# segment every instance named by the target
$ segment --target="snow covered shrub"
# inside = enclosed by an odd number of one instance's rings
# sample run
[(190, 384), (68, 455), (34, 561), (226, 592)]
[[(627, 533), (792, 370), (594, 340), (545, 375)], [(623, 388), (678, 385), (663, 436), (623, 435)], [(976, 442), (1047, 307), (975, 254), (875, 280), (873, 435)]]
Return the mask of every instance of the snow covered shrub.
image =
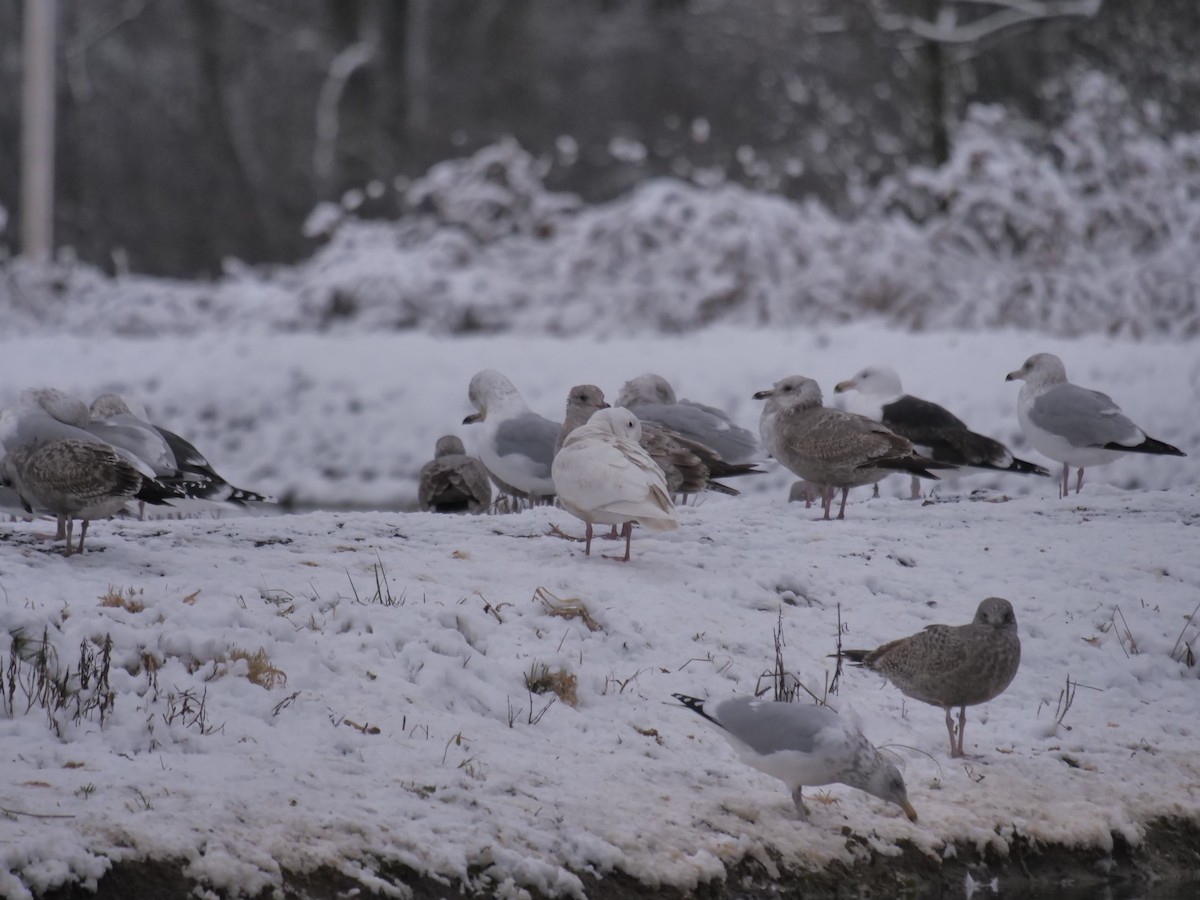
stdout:
[(1200, 199), (1200, 135), (1157, 136), (1147, 116), (1133, 106), (1125, 89), (1104, 75), (1085, 72), (1063, 85), (1065, 117), (1057, 126), (1043, 129), (999, 107), (974, 106), (957, 134), (952, 158), (939, 169), (915, 167), (883, 184), (863, 215), (901, 215), (919, 226), (928, 245), (943, 296), (933, 324), (984, 326), (1009, 325), (1060, 334), (1107, 333), (1192, 335), (1200, 331), (1200, 266), (1197, 262), (1197, 203)]
[(485, 244), (515, 234), (549, 236), (558, 217), (579, 208), (580, 200), (574, 195), (548, 192), (543, 185), (547, 165), (521, 148), (513, 138), (507, 138), (482, 149), (469, 158), (442, 162), (436, 165), (423, 177), (414, 182), (406, 193), (404, 204), (415, 212), (433, 216), (440, 224), (460, 227)]

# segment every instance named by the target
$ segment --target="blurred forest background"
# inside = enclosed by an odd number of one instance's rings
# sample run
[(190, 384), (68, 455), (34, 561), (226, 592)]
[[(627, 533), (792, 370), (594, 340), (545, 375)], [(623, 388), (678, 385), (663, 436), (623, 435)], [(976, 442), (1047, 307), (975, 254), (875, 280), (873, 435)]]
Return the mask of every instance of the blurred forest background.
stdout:
[[(705, 185), (730, 181), (795, 199), (814, 197), (836, 213), (851, 214), (871, 188), (914, 165), (938, 166), (951, 157), (970, 103), (1001, 103), (1029, 122), (1050, 127), (1071, 115), (1071, 78), (1100, 71), (1122, 89), (1137, 127), (1159, 138), (1200, 130), (1200, 2), (1193, 0), (468, 0), (61, 0), (58, 43), (56, 243), (104, 270), (187, 277), (217, 274), (229, 256), (253, 263), (294, 261), (314, 251), (302, 225), (317, 204), (362, 189), (359, 216), (396, 217), (406, 187), (439, 160), (465, 156), (508, 135), (546, 163), (545, 184), (595, 202), (613, 199), (651, 176), (671, 175)], [(16, 253), (22, 0), (0, 0), (0, 202), (11, 220), (0, 236), (0, 256)]]

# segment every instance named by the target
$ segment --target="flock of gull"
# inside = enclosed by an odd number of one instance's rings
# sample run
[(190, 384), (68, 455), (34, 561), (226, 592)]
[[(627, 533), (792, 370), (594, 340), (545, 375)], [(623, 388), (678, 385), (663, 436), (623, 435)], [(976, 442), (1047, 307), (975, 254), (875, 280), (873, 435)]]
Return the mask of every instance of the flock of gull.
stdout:
[[(480, 426), (477, 456), (469, 456), (457, 435), (443, 436), (419, 476), (418, 501), (424, 511), (484, 513), (499, 506), (555, 502), (585, 524), (585, 555), (590, 555), (594, 525), (611, 526), (611, 537), (623, 538), (628, 562), (634, 523), (652, 532), (677, 528), (675, 500), (708, 491), (737, 495), (724, 481), (761, 472), (767, 456), (799, 477), (792, 498), (819, 499), (828, 520), (839, 488), (841, 520), (850, 488), (877, 483), (891, 473), (908, 473), (917, 496), (918, 479), (938, 479), (938, 471), (978, 469), (1052, 478), (1043, 466), (1017, 458), (1001, 442), (976, 433), (942, 406), (904, 393), (895, 371), (875, 365), (836, 385), (835, 393), (857, 392), (856, 412), (825, 406), (818, 382), (804, 376), (789, 376), (753, 396), (764, 401), (756, 436), (719, 409), (677, 398), (667, 380), (649, 373), (626, 382), (612, 407), (598, 387), (586, 383), (569, 389), (563, 423), (531, 411), (511, 381), (493, 368), (478, 372), (469, 382), (468, 398), (477, 410), (462, 421)], [(89, 521), (154, 505), (267, 503), (269, 497), (229, 485), (191, 443), (150, 422), (144, 410), (114, 394), (101, 395), (89, 405), (52, 388), (25, 390), (15, 406), (0, 413), (0, 510), (19, 515), (53, 515), (67, 555), (82, 549)], [(719, 728), (747, 763), (786, 782), (803, 817), (802, 787), (842, 782), (900, 806), (915, 821), (900, 772), (847, 718), (823, 707), (739, 697), (707, 702), (678, 693), (675, 699)], [(963, 756), (966, 707), (987, 702), (1004, 691), (1016, 675), (1021, 653), (1014, 610), (1008, 600), (992, 597), (980, 603), (972, 622), (958, 626), (937, 625), (872, 649), (839, 651), (840, 659), (876, 672), (912, 699), (944, 708), (952, 758)], [(1024, 382), (1018, 400), (1019, 425), (1030, 446), (1062, 465), (1061, 497), (1068, 494), (1070, 468), (1076, 468), (1076, 494), (1082, 487), (1084, 471), (1130, 452), (1182, 456), (1180, 449), (1147, 436), (1108, 396), (1070, 383), (1060, 358), (1039, 352), (1006, 377)], [(72, 543), (73, 521), (82, 520), (77, 548)], [(492, 484), (506, 499), (494, 502)]]

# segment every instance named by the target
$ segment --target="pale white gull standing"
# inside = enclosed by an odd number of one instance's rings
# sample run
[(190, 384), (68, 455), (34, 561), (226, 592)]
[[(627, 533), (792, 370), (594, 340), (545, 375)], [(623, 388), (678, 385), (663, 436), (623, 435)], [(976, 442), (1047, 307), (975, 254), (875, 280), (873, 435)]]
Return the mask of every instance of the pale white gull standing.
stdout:
[(752, 463), (761, 457), (760, 444), (753, 433), (735, 424), (727, 413), (717, 408), (685, 400), (677, 401), (675, 392), (665, 378), (655, 374), (648, 373), (627, 381), (618, 396), (617, 405), (628, 408), (643, 421), (655, 422), (676, 433), (712, 449), (727, 463)]
[(1070, 467), (1077, 467), (1076, 494), (1081, 490), (1085, 468), (1111, 463), (1128, 452), (1181, 456), (1187, 455), (1177, 448), (1148, 436), (1124, 414), (1114, 401), (1104, 394), (1068, 382), (1063, 361), (1051, 353), (1038, 353), (1028, 358), (1021, 368), (1008, 374), (1005, 380), (1024, 380), (1018, 399), (1018, 419), (1025, 437), (1033, 447), (1046, 456), (1063, 464), (1061, 496), (1067, 497)]
[(676, 529), (678, 522), (663, 472), (638, 442), (641, 434), (641, 423), (629, 410), (617, 407), (601, 409), (586, 423), (569, 434), (553, 463), (553, 477), (560, 505), (586, 524), (585, 554), (589, 556), (594, 524), (621, 525), (626, 542), (624, 560), (629, 561), (633, 521), (653, 531)]
[[(962, 626), (930, 625), (919, 633), (886, 643), (872, 650), (841, 650), (841, 656), (882, 675), (910, 697), (944, 709), (952, 757), (963, 757), (966, 706), (985, 703), (1000, 695), (1014, 679), (1020, 664), (1021, 650), (1014, 610), (1008, 600), (991, 596), (980, 603), (972, 622)], [(950, 710), (959, 707), (957, 738)]]
[(901, 471), (937, 480), (929, 468), (955, 468), (950, 464), (936, 462), (917, 453), (909, 441), (867, 417), (823, 406), (821, 391), (816, 382), (803, 376), (791, 376), (775, 383), (772, 389), (755, 393), (754, 398), (766, 400), (760, 419), (760, 431), (768, 443), (767, 449), (778, 462), (806, 481), (824, 486), (824, 518), (829, 520), (834, 489), (842, 488), (842, 496), (838, 519), (843, 518), (849, 488), (874, 483), (894, 472)]
[(911, 821), (917, 821), (917, 813), (908, 800), (905, 783), (895, 765), (886, 759), (848, 719), (823, 706), (764, 700), (748, 696), (730, 698), (714, 703), (681, 694), (672, 694), (679, 702), (718, 727), (746, 764), (783, 781), (791, 791), (792, 800), (801, 818), (808, 818), (802, 799), (802, 787), (841, 783), (862, 790), (885, 801), (899, 805)]
[(454, 435), (445, 435), (436, 441), (434, 458), (420, 469), (418, 481), (418, 500), (420, 508), (426, 511), (484, 513), (491, 506), (491, 487), (486, 470), (478, 460), (467, 455), (461, 439)]
[[(684, 437), (663, 426), (640, 420), (642, 431), (640, 443), (664, 472), (671, 495), (694, 494), (707, 490), (736, 496), (739, 492), (719, 482), (715, 478), (762, 473), (752, 464), (731, 464), (724, 462), (716, 452), (698, 442)], [(564, 422), (558, 438), (556, 451), (573, 430), (588, 421), (597, 410), (609, 407), (599, 386), (585, 384), (573, 387), (568, 393)]]
[[(834, 393), (858, 391), (865, 402), (852, 406), (851, 410), (880, 422), (892, 431), (908, 439), (923, 454), (937, 461), (975, 469), (1050, 476), (1050, 472), (1038, 465), (1014, 457), (1007, 447), (998, 441), (970, 430), (963, 421), (938, 404), (904, 393), (898, 373), (888, 366), (869, 366), (834, 387)], [(914, 498), (920, 495), (918, 477), (912, 476), (911, 493)]]
[(468, 396), (478, 411), (464, 418), (463, 424), (484, 423), (483, 434), (478, 445), (478, 457), (493, 480), (502, 491), (516, 498), (528, 500), (532, 503), (552, 498), (555, 492), (551, 471), (556, 441), (561, 425), (531, 411), (510, 379), (494, 369), (485, 369), (475, 374), (469, 383)]

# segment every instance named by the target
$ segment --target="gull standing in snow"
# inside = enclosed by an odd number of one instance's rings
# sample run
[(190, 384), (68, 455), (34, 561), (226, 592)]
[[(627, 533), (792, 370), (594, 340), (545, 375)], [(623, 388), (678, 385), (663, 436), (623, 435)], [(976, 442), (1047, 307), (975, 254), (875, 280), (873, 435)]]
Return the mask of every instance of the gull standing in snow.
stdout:
[(501, 490), (515, 498), (526, 499), (532, 503), (553, 498), (555, 489), (551, 473), (556, 441), (561, 425), (531, 411), (509, 378), (494, 369), (485, 369), (475, 374), (469, 383), (468, 396), (478, 411), (464, 418), (463, 424), (484, 423), (484, 428), (478, 451), (478, 457), (493, 480)]
[(838, 519), (843, 519), (849, 488), (877, 482), (893, 472), (902, 471), (937, 480), (929, 468), (956, 468), (948, 463), (939, 463), (918, 454), (909, 441), (867, 417), (823, 406), (820, 388), (815, 381), (803, 376), (791, 376), (778, 382), (770, 389), (755, 393), (753, 398), (766, 400), (760, 419), (760, 431), (768, 443), (767, 449), (777, 461), (804, 480), (824, 486), (824, 519), (829, 520), (834, 490), (841, 487), (842, 496)]
[(559, 501), (563, 508), (586, 523), (585, 555), (589, 556), (594, 524), (621, 525), (626, 542), (624, 561), (629, 561), (633, 521), (653, 531), (665, 531), (678, 527), (675, 511), (662, 470), (639, 444), (641, 424), (629, 410), (616, 407), (601, 409), (586, 423), (569, 434), (553, 462), (553, 478)]
[[(0, 459), (23, 450), (27, 455), (40, 446), (52, 441), (67, 439), (86, 445), (98, 444), (106, 447), (131, 466), (143, 478), (135, 498), (158, 504), (183, 496), (179, 490), (155, 481), (155, 471), (147, 462), (125, 447), (110, 443), (97, 435), (87, 404), (54, 388), (35, 388), (23, 391), (14, 406), (0, 413)], [(66, 537), (65, 524), (67, 520), (55, 511), (60, 528), (55, 539)], [(20, 501), (27, 510), (34, 505), (27, 494)], [(44, 508), (30, 510), (39, 514), (50, 511)], [(82, 454), (77, 454), (79, 460), (83, 460)]]
[[(752, 464), (727, 464), (712, 449), (661, 426), (640, 419), (642, 434), (639, 442), (664, 472), (670, 495), (695, 494), (705, 490), (710, 490), (730, 495), (737, 495), (738, 491), (716, 481), (715, 477), (730, 477), (761, 472)], [(563, 424), (556, 447), (556, 452), (571, 432), (591, 419), (597, 410), (609, 407), (600, 388), (594, 385), (578, 385), (569, 390)]]
[[(944, 709), (952, 757), (962, 757), (966, 706), (986, 703), (1001, 694), (1013, 680), (1020, 664), (1021, 650), (1014, 610), (1008, 600), (991, 596), (980, 603), (972, 622), (962, 626), (930, 625), (919, 633), (886, 643), (872, 650), (841, 650), (842, 656), (885, 677), (909, 697)], [(953, 707), (959, 707), (957, 738), (951, 712)]]
[[(937, 461), (970, 468), (1049, 476), (1051, 472), (1040, 466), (1014, 457), (1005, 445), (991, 438), (971, 431), (964, 422), (940, 405), (903, 392), (899, 375), (894, 369), (884, 366), (869, 366), (834, 387), (834, 393), (857, 391), (864, 397), (862, 405), (852, 410), (877, 421), (913, 443), (921, 453)], [(911, 495), (914, 499), (920, 496), (918, 476), (911, 478)]]
[[(244, 506), (251, 502), (271, 502), (271, 498), (259, 493), (234, 486), (221, 476), (195, 446), (179, 435), (151, 423), (145, 410), (139, 403), (136, 410), (125, 398), (113, 393), (106, 393), (94, 398), (89, 409), (92, 421), (103, 427), (122, 430), (111, 433), (130, 435), (131, 439), (139, 439), (152, 450), (152, 456), (148, 459), (159, 481), (177, 488), (188, 498)], [(92, 429), (101, 435), (106, 434), (94, 424)]]
[(746, 764), (783, 781), (791, 791), (792, 799), (801, 818), (808, 818), (802, 799), (802, 787), (841, 783), (859, 789), (901, 807), (910, 821), (917, 821), (917, 813), (908, 800), (905, 783), (895, 765), (890, 762), (846, 719), (827, 707), (766, 700), (748, 696), (736, 697), (708, 704), (699, 699), (681, 694), (672, 694), (680, 703), (718, 727)]
[(1018, 399), (1018, 419), (1025, 437), (1039, 452), (1063, 464), (1061, 496), (1067, 497), (1070, 467), (1077, 467), (1076, 494), (1081, 490), (1085, 468), (1111, 463), (1128, 452), (1181, 456), (1187, 455), (1177, 448), (1148, 436), (1124, 414), (1114, 401), (1104, 394), (1068, 382), (1063, 361), (1051, 353), (1038, 353), (1028, 358), (1021, 368), (1007, 374), (1006, 381), (1024, 380)]
[(698, 442), (716, 452), (723, 461), (733, 464), (751, 463), (760, 458), (761, 452), (758, 440), (751, 432), (735, 424), (727, 413), (714, 407), (688, 401), (677, 401), (674, 390), (666, 379), (656, 374), (648, 373), (627, 381), (618, 396), (617, 405), (629, 409), (643, 421), (659, 424), (684, 437)]
[(490, 508), (492, 494), (490, 482), (486, 471), (478, 460), (467, 455), (462, 441), (456, 435), (445, 435), (436, 441), (434, 459), (426, 463), (419, 472), (418, 498), (420, 509), (427, 511), (484, 513)]
[(113, 447), (98, 441), (89, 441), (72, 438), (55, 438), (44, 442), (25, 444), (8, 453), (0, 463), (0, 477), (14, 488), (29, 512), (55, 514), (66, 541), (65, 556), (72, 555), (72, 532), (74, 518), (82, 519), (78, 548), (82, 552), (89, 521), (114, 515), (139, 496), (149, 500), (151, 495), (143, 495), (143, 486), (155, 488), (154, 480), (145, 480), (131, 463), (117, 454)]

